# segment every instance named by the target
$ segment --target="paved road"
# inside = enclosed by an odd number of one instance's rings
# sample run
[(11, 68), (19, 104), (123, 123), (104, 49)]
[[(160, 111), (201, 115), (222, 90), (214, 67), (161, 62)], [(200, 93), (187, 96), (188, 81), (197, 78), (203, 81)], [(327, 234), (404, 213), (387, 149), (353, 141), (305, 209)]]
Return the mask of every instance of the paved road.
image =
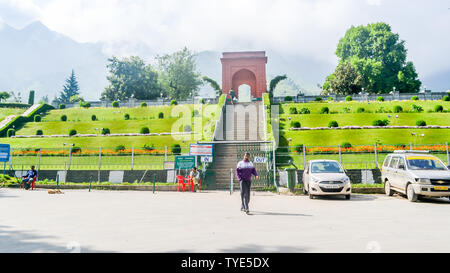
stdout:
[(270, 193), (258, 193), (252, 195), (251, 208), (253, 215), (248, 216), (240, 212), (239, 194), (230, 195), (225, 192), (186, 193), (160, 192), (154, 195), (150, 192), (120, 192), (98, 191), (89, 193), (85, 190), (65, 191), (65, 195), (50, 195), (42, 189), (34, 192), (12, 189), (0, 189), (0, 252), (162, 252), (450, 252), (450, 237), (448, 231), (450, 224), (450, 202), (445, 199), (412, 203), (401, 197), (387, 197), (383, 195), (354, 195), (350, 202), (339, 198), (309, 200), (306, 196), (281, 196)]

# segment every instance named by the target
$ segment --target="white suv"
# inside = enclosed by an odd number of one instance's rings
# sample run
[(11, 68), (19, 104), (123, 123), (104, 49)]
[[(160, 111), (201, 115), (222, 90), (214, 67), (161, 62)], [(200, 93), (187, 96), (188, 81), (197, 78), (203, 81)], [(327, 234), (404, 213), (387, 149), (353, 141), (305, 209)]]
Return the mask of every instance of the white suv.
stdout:
[(304, 173), (303, 171), (303, 190), (304, 194), (308, 194), (312, 200), (316, 195), (344, 195), (347, 200), (350, 199), (351, 193), (351, 187), (350, 180), (339, 162), (332, 160), (312, 160), (307, 163)]
[(413, 202), (417, 201), (418, 197), (422, 196), (435, 197), (450, 197), (450, 171), (441, 160), (425, 151), (396, 151), (392, 154), (389, 154), (385, 159), (381, 172), (382, 176), (382, 180), (385, 184), (385, 194), (392, 197), (394, 191), (406, 194), (409, 200)]

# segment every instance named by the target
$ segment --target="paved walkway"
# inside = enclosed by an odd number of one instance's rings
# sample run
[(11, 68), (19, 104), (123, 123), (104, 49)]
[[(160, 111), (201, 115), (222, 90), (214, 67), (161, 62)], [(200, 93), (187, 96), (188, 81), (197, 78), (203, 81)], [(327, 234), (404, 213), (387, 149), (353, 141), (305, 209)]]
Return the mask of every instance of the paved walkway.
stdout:
[(254, 193), (250, 205), (253, 215), (248, 216), (240, 212), (239, 193), (231, 195), (225, 192), (181, 193), (171, 192), (138, 192), (124, 191), (120, 192), (79, 190), (65, 191), (65, 195), (49, 195), (45, 190), (27, 191), (16, 189), (0, 189), (0, 252), (103, 252), (315, 252), (450, 252), (450, 237), (447, 230), (450, 225), (450, 203), (447, 199), (412, 203), (401, 197), (387, 197), (383, 195), (354, 195), (351, 201), (336, 198), (311, 200), (304, 196), (281, 196), (270, 193)]

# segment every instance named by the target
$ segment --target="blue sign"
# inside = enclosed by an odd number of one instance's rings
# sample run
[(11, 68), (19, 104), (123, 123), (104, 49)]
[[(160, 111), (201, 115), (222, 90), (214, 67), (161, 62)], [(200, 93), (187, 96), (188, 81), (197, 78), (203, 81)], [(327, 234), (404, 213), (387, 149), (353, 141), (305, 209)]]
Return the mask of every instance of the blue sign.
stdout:
[(0, 144), (0, 162), (7, 162), (9, 161), (10, 153), (10, 144)]

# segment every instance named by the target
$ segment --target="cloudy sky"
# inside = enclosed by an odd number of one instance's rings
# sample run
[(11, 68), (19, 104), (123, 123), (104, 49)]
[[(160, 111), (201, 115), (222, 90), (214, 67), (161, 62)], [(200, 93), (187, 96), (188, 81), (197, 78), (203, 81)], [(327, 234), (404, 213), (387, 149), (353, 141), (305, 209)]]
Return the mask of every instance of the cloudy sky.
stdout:
[(170, 52), (186, 46), (197, 51), (208, 50), (226, 51), (237, 50), (260, 50), (271, 49), (291, 55), (302, 55), (333, 63), (338, 62), (334, 54), (338, 40), (351, 25), (358, 25), (381, 21), (389, 23), (393, 29), (404, 40), (409, 51), (409, 59), (413, 61), (421, 77), (450, 69), (450, 0), (444, 0), (258, 0), (0, 0), (0, 22), (4, 22), (14, 27), (20, 28), (35, 20), (40, 20), (51, 29), (64, 34), (80, 42), (103, 42), (109, 45), (106, 49), (108, 53), (120, 55), (132, 54), (137, 45), (146, 45), (156, 53)]

